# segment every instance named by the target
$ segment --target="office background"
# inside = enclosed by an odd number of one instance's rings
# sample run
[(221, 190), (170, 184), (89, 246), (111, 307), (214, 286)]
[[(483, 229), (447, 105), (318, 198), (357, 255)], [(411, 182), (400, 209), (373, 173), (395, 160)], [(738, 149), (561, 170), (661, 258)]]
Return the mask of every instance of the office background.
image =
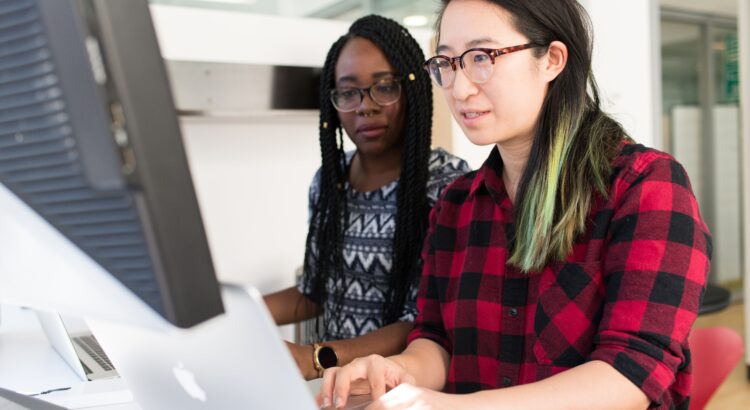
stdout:
[[(408, 26), (428, 56), (432, 51), (434, 15), (439, 0), (150, 0), (152, 14), (170, 78), (200, 205), (219, 278), (224, 281), (250, 283), (265, 293), (291, 285), (302, 260), (307, 229), (307, 187), (320, 161), (314, 91), (310, 87), (331, 43), (359, 16), (370, 13), (384, 14)], [(750, 42), (741, 39), (750, 39), (750, 0), (580, 0), (591, 16), (595, 33), (594, 70), (600, 86), (605, 110), (621, 121), (634, 140), (673, 153), (688, 170), (704, 216), (714, 235), (715, 249), (710, 280), (730, 290), (735, 304), (726, 310), (732, 316), (702, 316), (697, 326), (723, 324), (739, 330), (750, 329), (750, 318), (740, 300), (750, 300), (750, 284), (742, 284), (750, 265), (744, 255), (750, 255), (750, 125), (750, 104), (739, 104), (750, 99)], [(471, 146), (451, 117), (439, 90), (435, 91), (434, 143), (468, 160), (475, 169), (482, 163), (490, 148)], [(736, 387), (750, 401), (750, 389), (743, 364), (739, 370)], [(292, 338), (292, 328), (283, 328), (282, 336)]]
[[(169, 68), (178, 109), (183, 111), (182, 121), (189, 156), (219, 275), (224, 280), (249, 281), (265, 291), (289, 285), (302, 259), (307, 217), (307, 187), (320, 160), (317, 137), (317, 113), (313, 110), (272, 110), (255, 106), (252, 99), (268, 94), (268, 78), (256, 81), (249, 71), (257, 65), (320, 66), (331, 43), (345, 31), (351, 19), (369, 11), (390, 15), (377, 7), (378, 1), (372, 1), (369, 9), (362, 6), (342, 12), (342, 19), (322, 19), (311, 2), (277, 2), (276, 14), (266, 1), (240, 7), (240, 2), (152, 1), (152, 11), (163, 53)], [(661, 82), (650, 41), (658, 36), (658, 25), (651, 21), (659, 10), (655, 3), (644, 1), (606, 1), (619, 9), (614, 11), (595, 2), (590, 8), (595, 25), (609, 28), (597, 34), (596, 72), (604, 94), (607, 109), (620, 119), (635, 139), (647, 145), (661, 147), (657, 131), (660, 120), (657, 85)], [(470, 145), (445, 110), (440, 92), (435, 92), (438, 109), (435, 142), (464, 158), (475, 168), (481, 164), (490, 148)], [(433, 32), (430, 22), (423, 26), (411, 29), (428, 55)], [(431, 8), (424, 14), (430, 16), (437, 3), (427, 1)], [(287, 10), (296, 10), (297, 15), (288, 15)], [(306, 4), (294, 9), (290, 4)]]
[[(319, 164), (316, 110), (270, 109), (254, 98), (269, 98), (271, 83), (258, 72), (276, 66), (320, 67), (330, 44), (345, 31), (349, 23), (363, 14), (376, 13), (391, 17), (408, 26), (426, 53), (431, 54), (436, 0), (403, 1), (391, 0), (151, 0), (152, 10), (163, 53), (169, 68), (192, 167), (219, 278), (251, 283), (266, 292), (292, 285), (295, 271), (301, 263), (306, 232), (308, 183)], [(732, 300), (750, 299), (750, 286), (742, 287), (749, 265), (744, 255), (750, 255), (750, 162), (750, 143), (750, 127), (741, 128), (741, 123), (750, 124), (750, 105), (740, 106), (740, 98), (750, 99), (750, 45), (739, 40), (750, 36), (750, 2), (743, 0), (580, 0), (591, 16), (595, 34), (594, 67), (605, 109), (617, 118), (636, 141), (673, 153), (687, 168), (703, 214), (715, 238), (711, 281), (730, 290)], [(439, 91), (435, 93), (434, 143), (468, 160), (474, 169), (483, 162), (489, 148), (470, 145), (448, 113)], [(734, 309), (742, 318), (732, 321), (740, 332), (750, 327), (750, 317), (745, 309)], [(293, 330), (284, 328), (283, 335), (290, 338)]]
[[(320, 67), (330, 44), (360, 15), (372, 12), (391, 17), (409, 26), (426, 53), (430, 55), (436, 1), (352, 0), (275, 1), (265, 0), (152, 0), (152, 11), (162, 50), (168, 65), (188, 151), (215, 261), (220, 279), (252, 283), (264, 292), (290, 285), (302, 260), (307, 220), (307, 186), (319, 163), (316, 110), (271, 108), (272, 85), (270, 71), (275, 66)], [(741, 295), (747, 229), (742, 224), (743, 189), (740, 96), (740, 31), (750, 23), (745, 0), (581, 0), (593, 20), (595, 35), (594, 70), (601, 88), (605, 109), (619, 119), (636, 141), (673, 153), (687, 168), (703, 211), (716, 240), (712, 280), (734, 290), (735, 298)], [(436, 92), (435, 145), (441, 145), (479, 167), (489, 148), (470, 145), (445, 109), (440, 92)]]

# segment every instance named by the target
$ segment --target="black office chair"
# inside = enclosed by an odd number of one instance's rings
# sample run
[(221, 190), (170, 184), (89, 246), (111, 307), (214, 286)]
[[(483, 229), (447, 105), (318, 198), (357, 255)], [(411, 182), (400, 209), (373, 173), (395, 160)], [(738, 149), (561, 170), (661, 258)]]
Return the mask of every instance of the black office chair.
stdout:
[(726, 289), (716, 285), (709, 283), (704, 294), (703, 300), (699, 309), (699, 315), (717, 312), (726, 308), (730, 302), (730, 292)]

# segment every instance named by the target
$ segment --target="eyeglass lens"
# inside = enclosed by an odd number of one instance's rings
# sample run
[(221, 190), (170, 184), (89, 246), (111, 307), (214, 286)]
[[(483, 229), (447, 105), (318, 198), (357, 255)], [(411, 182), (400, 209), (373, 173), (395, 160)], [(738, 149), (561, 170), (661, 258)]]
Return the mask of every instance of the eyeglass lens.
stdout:
[(360, 105), (364, 97), (364, 92), (369, 92), (370, 98), (379, 105), (383, 106), (393, 104), (400, 98), (401, 88), (400, 83), (395, 80), (382, 80), (368, 88), (363, 89), (351, 87), (337, 89), (332, 92), (332, 101), (335, 107), (340, 111), (353, 111)]
[[(459, 61), (465, 74), (475, 83), (481, 83), (485, 82), (490, 78), (493, 68), (492, 59), (486, 52), (479, 50), (470, 50), (463, 55)], [(439, 87), (449, 87), (453, 82), (456, 75), (448, 58), (441, 57), (437, 57), (430, 60), (428, 66), (429, 74)]]

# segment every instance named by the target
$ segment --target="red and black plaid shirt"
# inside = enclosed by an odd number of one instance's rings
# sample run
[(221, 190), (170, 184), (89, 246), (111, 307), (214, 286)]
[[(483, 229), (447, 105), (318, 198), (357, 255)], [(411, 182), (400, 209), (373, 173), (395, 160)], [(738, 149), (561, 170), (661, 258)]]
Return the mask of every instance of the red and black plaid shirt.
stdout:
[(452, 355), (445, 392), (462, 393), (535, 382), (591, 360), (606, 361), (644, 391), (656, 408), (687, 408), (691, 385), (689, 348), (686, 339), (697, 313), (709, 270), (711, 237), (702, 219), (684, 169), (670, 155), (635, 144), (624, 144), (615, 161), (608, 198), (598, 197), (594, 203), (587, 228), (564, 263), (551, 263), (540, 273), (526, 275), (506, 264), (513, 230), (513, 208), (500, 177), (502, 161), (496, 148), (481, 168), (451, 183), (431, 213), (429, 234), (425, 246), (423, 275), (417, 305), (420, 312), (408, 341), (425, 337), (441, 345)]

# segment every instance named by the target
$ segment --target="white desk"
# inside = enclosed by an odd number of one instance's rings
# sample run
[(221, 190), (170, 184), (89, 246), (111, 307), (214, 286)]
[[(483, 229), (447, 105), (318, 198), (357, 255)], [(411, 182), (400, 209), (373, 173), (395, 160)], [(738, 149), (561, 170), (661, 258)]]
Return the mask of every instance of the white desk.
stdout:
[[(12, 306), (0, 305), (0, 387), (28, 395), (61, 388), (69, 388), (68, 390), (52, 392), (35, 397), (72, 409), (119, 410), (141, 410), (130, 393), (126, 381), (120, 378), (82, 382), (49, 344), (33, 311)], [(351, 399), (348, 409), (360, 409), (370, 400), (365, 397)], [(320, 380), (308, 381), (308, 387), (313, 394), (319, 390)]]
[(120, 378), (82, 382), (48, 343), (33, 311), (3, 304), (0, 308), (0, 387), (24, 394), (33, 394), (61, 388), (71, 389), (35, 396), (70, 409), (135, 410), (141, 410), (134, 401), (124, 380)]

